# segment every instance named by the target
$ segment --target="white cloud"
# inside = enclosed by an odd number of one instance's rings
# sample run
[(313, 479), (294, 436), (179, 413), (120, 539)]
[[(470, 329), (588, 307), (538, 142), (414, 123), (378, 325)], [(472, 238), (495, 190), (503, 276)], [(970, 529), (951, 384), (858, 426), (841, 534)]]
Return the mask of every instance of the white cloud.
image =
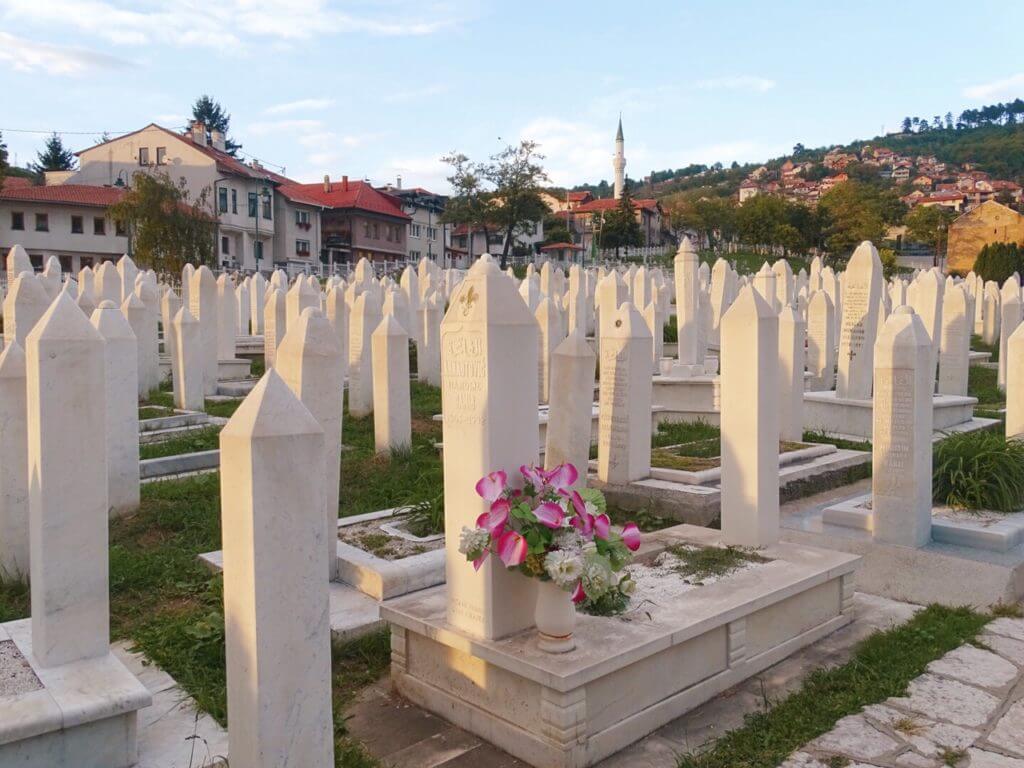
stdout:
[(184, 47), (203, 47), (221, 50), (238, 50), (250, 42), (279, 41), (293, 42), (336, 33), (363, 33), (382, 36), (415, 36), (430, 35), (456, 23), (457, 16), (423, 19), (420, 7), (411, 0), (390, 4), (382, 11), (360, 15), (337, 10), (331, 0), (219, 0), (215, 4), (197, 0), (150, 0), (145, 3), (126, 0), (0, 0), (0, 19), (10, 23), (33, 24), (43, 28), (68, 27), (93, 38), (115, 44), (139, 46), (167, 42)]
[(445, 194), (451, 192), (447, 177), (451, 172), (449, 167), (442, 162), (439, 155), (432, 155), (397, 157), (389, 160), (375, 172), (375, 178), (379, 178), (386, 182), (395, 183), (397, 175), (403, 176), (403, 187), (422, 187), (438, 194)]
[(84, 49), (25, 40), (5, 32), (0, 32), (0, 62), (5, 62), (12, 67), (14, 71), (27, 73), (44, 72), (49, 74), (78, 76), (100, 69), (115, 69), (128, 66), (128, 62), (109, 55)]
[(268, 115), (274, 115), (287, 114), (297, 112), (306, 112), (323, 110), (333, 105), (335, 100), (327, 98), (307, 98), (273, 105), (265, 109), (264, 113)]
[(703, 90), (745, 90), (759, 92), (767, 92), (776, 86), (776, 81), (763, 77), (747, 75), (734, 76), (713, 78), (697, 81), (696, 88)]
[(966, 87), (963, 91), (963, 95), (971, 99), (988, 100), (999, 97), (1019, 97), (1024, 90), (1024, 72), (1004, 78)]

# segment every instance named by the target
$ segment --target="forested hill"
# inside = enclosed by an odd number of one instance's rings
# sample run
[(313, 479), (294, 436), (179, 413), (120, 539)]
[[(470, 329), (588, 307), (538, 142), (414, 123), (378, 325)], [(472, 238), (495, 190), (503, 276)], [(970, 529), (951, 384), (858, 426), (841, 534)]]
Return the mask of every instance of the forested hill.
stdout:
[[(940, 162), (961, 166), (969, 164), (998, 178), (1024, 183), (1024, 101), (1018, 99), (1006, 104), (999, 104), (964, 111), (956, 121), (949, 112), (943, 119), (936, 115), (932, 120), (904, 117), (902, 131), (841, 145), (811, 149), (797, 143), (792, 154), (756, 163), (726, 167), (719, 163), (709, 166), (694, 164), (685, 168), (654, 171), (642, 181), (631, 179), (630, 183), (636, 195), (661, 197), (677, 192), (704, 187), (714, 188), (717, 194), (733, 194), (751, 171), (762, 165), (774, 171), (787, 161), (820, 163), (828, 151), (857, 153), (866, 146), (888, 148), (901, 155), (916, 156), (933, 156)], [(597, 196), (606, 196), (610, 191), (608, 181), (595, 184), (580, 184), (574, 190), (588, 190)]]

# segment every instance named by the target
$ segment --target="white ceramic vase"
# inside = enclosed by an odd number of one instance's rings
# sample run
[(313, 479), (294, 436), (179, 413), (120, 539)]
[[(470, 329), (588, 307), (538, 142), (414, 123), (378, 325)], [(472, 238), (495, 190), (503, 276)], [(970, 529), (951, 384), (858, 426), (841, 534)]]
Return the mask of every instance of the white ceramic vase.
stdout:
[(538, 643), (541, 650), (551, 653), (565, 653), (576, 648), (573, 635), (576, 617), (575, 606), (568, 591), (560, 589), (553, 581), (541, 581), (538, 586), (535, 610), (535, 622), (538, 633)]

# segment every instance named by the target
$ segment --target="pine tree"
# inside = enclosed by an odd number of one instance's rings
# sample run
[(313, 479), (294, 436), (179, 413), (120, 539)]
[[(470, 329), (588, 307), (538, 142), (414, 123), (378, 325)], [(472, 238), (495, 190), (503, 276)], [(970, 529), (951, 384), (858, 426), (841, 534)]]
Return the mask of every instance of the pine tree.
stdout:
[(601, 247), (618, 249), (624, 246), (638, 246), (643, 245), (643, 235), (635, 214), (635, 208), (628, 183), (626, 184), (616, 207), (605, 215), (601, 235)]
[(216, 130), (221, 132), (225, 137), (226, 150), (230, 155), (236, 156), (242, 145), (227, 137), (231, 118), (230, 114), (226, 113), (222, 106), (208, 95), (204, 94), (194, 102), (192, 109), (193, 119), (204, 124), (208, 132)]
[(74, 169), (76, 162), (74, 153), (64, 147), (62, 140), (57, 133), (53, 133), (45, 142), (44, 150), (38, 153), (38, 161), (32, 166), (32, 170), (39, 174), (45, 171), (65, 171)]

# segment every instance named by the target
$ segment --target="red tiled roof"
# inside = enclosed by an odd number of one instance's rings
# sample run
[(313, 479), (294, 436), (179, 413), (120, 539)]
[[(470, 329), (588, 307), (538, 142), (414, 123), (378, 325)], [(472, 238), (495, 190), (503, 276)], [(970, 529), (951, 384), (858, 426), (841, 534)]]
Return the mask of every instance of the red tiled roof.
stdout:
[(4, 177), (0, 186), (0, 188), (5, 189), (22, 188), (34, 186), (33, 180), (25, 177), (12, 176), (10, 177)]
[(938, 194), (934, 194), (921, 200), (921, 202), (934, 202), (947, 201), (962, 200), (964, 196), (963, 194), (951, 193), (942, 193)]
[(570, 202), (581, 202), (586, 200), (592, 196), (589, 191), (583, 190), (585, 191), (570, 191), (568, 194), (568, 198)]
[(564, 250), (569, 249), (582, 251), (584, 247), (572, 243), (564, 242), (559, 242), (541, 246), (540, 250), (543, 251)]
[(340, 209), (351, 208), (407, 220), (412, 219), (399, 206), (392, 196), (379, 192), (366, 182), (358, 181), (332, 182), (330, 191), (325, 191), (323, 183), (283, 185), (276, 190), (288, 199), (296, 202), (321, 206), (325, 208)]
[(0, 191), (0, 200), (7, 201), (32, 202), (100, 207), (105, 208), (119, 202), (125, 193), (124, 189), (113, 187), (82, 185), (22, 186), (9, 187), (5, 184), (4, 189)]
[[(598, 198), (582, 204), (575, 209), (572, 213), (582, 213), (601, 212), (611, 210), (618, 206), (619, 200), (612, 198)], [(644, 209), (652, 211), (657, 209), (659, 203), (654, 199), (633, 199), (634, 206)]]

